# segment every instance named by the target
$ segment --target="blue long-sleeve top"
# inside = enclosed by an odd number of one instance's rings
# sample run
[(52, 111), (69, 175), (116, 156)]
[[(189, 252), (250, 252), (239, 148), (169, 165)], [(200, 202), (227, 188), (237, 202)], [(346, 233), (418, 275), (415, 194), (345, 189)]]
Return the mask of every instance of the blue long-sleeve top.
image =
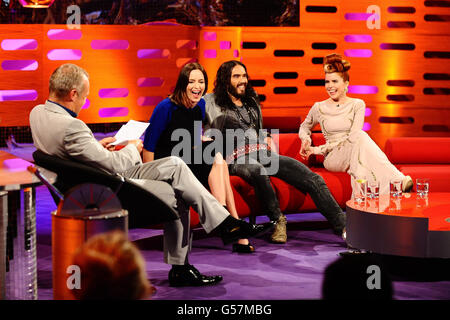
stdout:
[(202, 122), (205, 118), (205, 102), (203, 97), (195, 107), (189, 108), (177, 105), (170, 100), (170, 98), (166, 98), (157, 105), (154, 110), (150, 119), (150, 124), (146, 131), (144, 141), (144, 148), (148, 151), (155, 153), (155, 159), (161, 158), (171, 155), (171, 149), (180, 141), (171, 141), (171, 136), (173, 131), (180, 128), (188, 130), (191, 135), (192, 144), (200, 141), (201, 135), (201, 130), (196, 132), (194, 129), (194, 121), (198, 121)]

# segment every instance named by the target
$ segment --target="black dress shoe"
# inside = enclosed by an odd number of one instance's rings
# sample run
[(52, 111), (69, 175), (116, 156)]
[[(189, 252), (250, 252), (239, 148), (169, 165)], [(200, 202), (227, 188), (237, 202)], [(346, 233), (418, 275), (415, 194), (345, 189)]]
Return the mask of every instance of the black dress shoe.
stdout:
[(203, 275), (193, 266), (188, 264), (183, 266), (173, 266), (169, 273), (169, 283), (171, 287), (197, 286), (213, 285), (223, 280), (222, 276), (209, 276)]
[(240, 239), (244, 239), (253, 237), (258, 236), (264, 233), (273, 229), (276, 223), (272, 221), (264, 225), (260, 224), (251, 224), (246, 222), (242, 220), (236, 219), (230, 216), (229, 216), (218, 227), (221, 232), (221, 236), (222, 240), (225, 245), (230, 243), (235, 242)]
[(232, 245), (232, 252), (245, 253), (252, 253), (256, 250), (255, 249), (250, 243), (248, 244), (242, 244), (236, 243)]

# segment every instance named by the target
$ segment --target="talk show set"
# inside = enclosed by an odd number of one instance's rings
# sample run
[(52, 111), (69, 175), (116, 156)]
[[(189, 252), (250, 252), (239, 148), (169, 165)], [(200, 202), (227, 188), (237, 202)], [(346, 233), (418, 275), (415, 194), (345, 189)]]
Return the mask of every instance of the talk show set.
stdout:
[(450, 1), (357, 0), (0, 0), (0, 298), (7, 308), (12, 301), (53, 300), (137, 301), (144, 310), (154, 307), (170, 319), (273, 319), (309, 308), (326, 312), (328, 303), (361, 303), (373, 309), (375, 303), (418, 303), (424, 300), (443, 303), (450, 297)]

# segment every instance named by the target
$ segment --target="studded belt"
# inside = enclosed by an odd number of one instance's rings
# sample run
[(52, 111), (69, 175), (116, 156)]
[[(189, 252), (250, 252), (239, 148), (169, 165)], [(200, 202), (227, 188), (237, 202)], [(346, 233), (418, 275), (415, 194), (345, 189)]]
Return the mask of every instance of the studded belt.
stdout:
[(226, 157), (226, 160), (227, 164), (233, 163), (236, 159), (244, 155), (261, 150), (266, 150), (270, 151), (271, 149), (269, 145), (263, 144), (246, 144), (246, 145), (236, 148), (231, 154)]

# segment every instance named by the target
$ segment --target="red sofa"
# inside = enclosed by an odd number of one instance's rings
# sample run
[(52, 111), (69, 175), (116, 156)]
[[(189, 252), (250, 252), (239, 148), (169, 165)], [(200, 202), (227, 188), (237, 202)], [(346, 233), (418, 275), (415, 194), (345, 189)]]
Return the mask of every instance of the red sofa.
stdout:
[[(340, 206), (345, 209), (345, 202), (351, 198), (351, 189), (350, 176), (346, 173), (336, 173), (327, 171), (323, 166), (323, 156), (311, 156), (308, 161), (303, 160), (299, 154), (301, 143), (297, 133), (282, 133), (272, 136), (279, 150), (279, 154), (295, 158), (309, 167), (315, 172), (322, 176), (334, 197)], [(279, 201), (281, 211), (286, 214), (293, 213), (318, 211), (310, 196), (303, 193), (281, 180), (271, 176), (271, 181)], [(236, 176), (230, 176), (237, 210), (240, 217), (262, 215), (263, 211), (252, 187), (242, 179)], [(312, 133), (312, 145), (316, 146), (325, 143), (323, 135), (319, 133)], [(195, 211), (191, 211), (191, 225), (197, 225), (199, 220)]]
[[(406, 175), (410, 175), (415, 183), (415, 178), (430, 178), (430, 192), (450, 192), (450, 138), (432, 137), (400, 137), (388, 139), (385, 146), (385, 153), (393, 164)], [(308, 161), (304, 161), (299, 154), (301, 143), (297, 133), (282, 133), (274, 137), (281, 155), (289, 156), (298, 160), (323, 177), (332, 194), (340, 206), (345, 210), (345, 202), (350, 199), (352, 191), (350, 177), (347, 173), (330, 172), (323, 167), (323, 156), (311, 156)], [(293, 213), (318, 211), (311, 198), (279, 179), (271, 177), (271, 181), (278, 198), (282, 212), (286, 214)], [(231, 181), (238, 214), (242, 217), (261, 215), (262, 209), (252, 187), (242, 179), (236, 176), (231, 176)], [(312, 145), (316, 146), (326, 143), (322, 133), (312, 133)], [(196, 226), (199, 220), (195, 211), (191, 211), (192, 226)]]
[(411, 175), (415, 186), (415, 179), (420, 178), (430, 178), (430, 192), (450, 192), (450, 138), (446, 137), (399, 137), (397, 138), (390, 138), (386, 141), (385, 148), (385, 152), (390, 161), (401, 171), (406, 175)]

